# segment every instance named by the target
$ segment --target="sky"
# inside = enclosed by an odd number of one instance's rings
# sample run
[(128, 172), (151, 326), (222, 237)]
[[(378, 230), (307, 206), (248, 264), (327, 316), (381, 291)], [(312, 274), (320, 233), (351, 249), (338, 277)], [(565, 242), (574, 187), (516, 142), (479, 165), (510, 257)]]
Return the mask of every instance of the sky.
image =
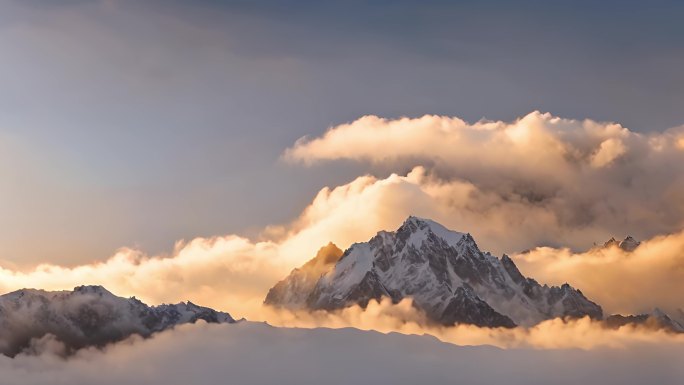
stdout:
[[(22, 289), (69, 290), (80, 285), (102, 285), (118, 296), (137, 298), (151, 305), (189, 301), (249, 320), (232, 325), (184, 325), (143, 340), (135, 336), (100, 350), (90, 347), (64, 359), (65, 345), (50, 335), (32, 341), (29, 351), (12, 359), (0, 355), (0, 368), (7, 383), (185, 383), (200, 376), (205, 383), (327, 383), (393, 382), (468, 383), (681, 383), (682, 337), (640, 325), (610, 329), (592, 319), (553, 319), (511, 329), (433, 325), (407, 298), (396, 304), (387, 299), (328, 312), (278, 309), (262, 306), (267, 292), (274, 284), (317, 254), (367, 241), (381, 230), (394, 231), (411, 215), (432, 219), (453, 230), (470, 233), (483, 251), (509, 255), (524, 275), (549, 286), (569, 283), (603, 308), (604, 314), (645, 314), (658, 308), (684, 323), (684, 114), (684, 23), (684, 3), (672, 1), (362, 1), (0, 0), (0, 294)], [(632, 252), (603, 242), (629, 235), (642, 242)], [(17, 311), (11, 324), (23, 328), (25, 312)]]
[[(381, 162), (326, 156), (327, 162), (287, 160), (284, 154), (304, 136), (319, 138), (330, 129), (369, 115), (390, 119), (436, 114), (474, 123), (483, 118), (510, 123), (536, 110), (560, 118), (619, 123), (633, 133), (656, 134), (684, 124), (680, 106), (684, 104), (684, 26), (680, 21), (682, 3), (661, 1), (549, 2), (463, 2), (359, 1), (335, 2), (147, 1), (111, 0), (85, 1), (2, 0), (0, 4), (0, 166), (0, 267), (24, 269), (39, 263), (73, 266), (108, 259), (124, 246), (152, 255), (172, 255), (176, 241), (233, 234), (255, 237), (267, 227), (295, 223), (322, 188), (345, 186), (366, 173), (384, 181), (393, 171), (405, 177), (418, 164)], [(587, 235), (555, 241), (550, 234), (505, 245), (494, 235), (489, 236), (486, 249), (510, 252), (541, 245), (582, 249), (592, 242)], [(594, 238), (634, 232), (635, 216), (602, 223)], [(657, 228), (637, 235), (649, 237), (678, 231), (680, 216)], [(461, 230), (481, 231), (476, 217), (458, 223)], [(678, 191), (676, 186), (663, 185), (662, 191)], [(480, 187), (486, 181), (464, 177)], [(330, 239), (315, 239), (318, 248)]]

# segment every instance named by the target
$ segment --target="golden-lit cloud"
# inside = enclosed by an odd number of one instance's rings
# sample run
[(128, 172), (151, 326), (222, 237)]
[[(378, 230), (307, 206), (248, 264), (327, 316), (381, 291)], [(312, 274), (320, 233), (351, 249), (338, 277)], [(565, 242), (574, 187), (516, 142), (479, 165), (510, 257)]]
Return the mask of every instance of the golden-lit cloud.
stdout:
[[(637, 250), (629, 254), (615, 248), (578, 253), (564, 248), (542, 247), (514, 256), (524, 273), (543, 283), (559, 284), (567, 281), (612, 312), (636, 313), (658, 306), (670, 311), (683, 306), (678, 296), (683, 278), (684, 235), (679, 231), (684, 214), (684, 182), (676, 164), (683, 159), (677, 129), (648, 136), (634, 133), (618, 125), (560, 119), (547, 114), (533, 113), (512, 123), (482, 122), (470, 125), (456, 118), (430, 117), (389, 121), (369, 116), (335, 128), (319, 139), (301, 141), (285, 154), (288, 159), (307, 162), (344, 157), (404, 167), (412, 171), (383, 177), (363, 175), (341, 186), (322, 188), (300, 215), (290, 222), (265, 228), (259, 241), (233, 235), (179, 242), (169, 255), (147, 255), (138, 250), (122, 249), (104, 262), (69, 267), (46, 264), (22, 270), (0, 266), (0, 292), (30, 287), (54, 290), (99, 283), (118, 295), (135, 296), (150, 304), (188, 300), (227, 311), (234, 316), (268, 321), (285, 326), (346, 326), (409, 333), (431, 333), (449, 342), (494, 344), (498, 346), (583, 347), (587, 344), (619, 345), (625, 329), (608, 332), (588, 321), (549, 321), (530, 329), (500, 330), (475, 330), (466, 326), (441, 330), (425, 324), (409, 305), (376, 304), (363, 311), (355, 307), (327, 315), (275, 313), (261, 305), (268, 289), (294, 269), (313, 257), (319, 248), (332, 241), (343, 250), (355, 242), (366, 241), (380, 230), (395, 230), (409, 214), (431, 218), (454, 230), (471, 232), (482, 250), (509, 253), (540, 245), (567, 245), (576, 249), (628, 233), (649, 236)], [(542, 337), (566, 332), (569, 344)]]
[(269, 288), (293, 269), (314, 257), (318, 249), (331, 241), (344, 249), (354, 242), (367, 240), (381, 229), (393, 229), (421, 205), (425, 207), (420, 213), (429, 214), (433, 208), (433, 196), (418, 185), (422, 170), (418, 169), (407, 176), (394, 175), (381, 180), (368, 176), (358, 178), (346, 185), (322, 189), (299, 217), (290, 224), (268, 228), (264, 235), (277, 234), (259, 242), (235, 235), (210, 238), (197, 238), (187, 243), (179, 242), (171, 254), (151, 256), (134, 249), (121, 249), (104, 262), (68, 267), (45, 263), (24, 271), (0, 266), (0, 291), (5, 292), (28, 287), (51, 290), (70, 289), (81, 284), (101, 284), (117, 295), (136, 296), (151, 304), (187, 300), (228, 311), (236, 317), (258, 318), (261, 304)]
[(570, 282), (583, 291), (586, 295), (602, 305), (607, 311), (631, 314), (652, 311), (654, 307), (659, 307), (674, 315), (684, 307), (684, 299), (680, 293), (684, 293), (684, 231), (669, 235), (659, 236), (643, 242), (632, 252), (626, 251), (614, 245), (606, 248), (598, 247), (582, 253), (574, 253), (568, 249), (557, 249), (545, 247), (536, 248), (527, 253), (513, 256), (521, 271), (544, 283), (559, 284)]
[(547, 113), (533, 112), (512, 122), (482, 121), (471, 124), (457, 118), (427, 115), (419, 118), (384, 119), (374, 116), (366, 116), (350, 123), (333, 127), (321, 137), (301, 139), (283, 154), (289, 162), (311, 164), (327, 160), (344, 159), (357, 160), (398, 172), (422, 165), (433, 179), (441, 182), (444, 197), (464, 220), (456, 224), (458, 229), (480, 234), (498, 231), (497, 226), (526, 222), (524, 227), (511, 227), (507, 239), (496, 237), (480, 239), (489, 250), (510, 252), (545, 245), (585, 249), (612, 236), (632, 235), (641, 238), (678, 231), (684, 227), (684, 173), (681, 167), (684, 162), (681, 128), (647, 134), (634, 132), (618, 124), (584, 120), (563, 119)]
[(459, 325), (448, 327), (431, 324), (424, 315), (414, 308), (408, 298), (394, 305), (388, 298), (378, 302), (372, 300), (365, 309), (358, 306), (354, 306), (334, 311), (295, 311), (271, 308), (264, 309), (266, 318), (275, 326), (312, 328), (319, 327), (338, 328), (353, 327), (364, 330), (374, 330), (387, 333), (394, 332), (405, 334), (426, 334), (434, 336), (445, 342), (461, 345), (490, 345), (505, 348), (567, 349), (624, 348), (641, 342), (658, 343), (664, 342), (684, 344), (684, 335), (674, 334), (639, 326), (627, 325), (617, 329), (608, 329), (600, 322), (586, 318), (571, 320), (555, 319), (544, 321), (532, 327), (500, 328), (487, 328), (470, 325)]
[[(206, 239), (202, 238), (179, 244), (170, 255), (148, 256), (137, 250), (123, 249), (104, 262), (72, 267), (41, 265), (29, 270), (0, 269), (0, 290), (6, 291), (28, 287), (48, 289), (68, 289), (81, 284), (101, 284), (119, 295), (134, 295), (151, 304), (189, 300), (231, 312), (235, 316), (264, 320), (261, 304), (269, 288), (295, 268), (312, 258), (320, 247), (331, 241), (343, 249), (356, 242), (369, 240), (379, 229), (394, 230), (410, 214), (432, 218), (455, 230), (471, 231), (483, 251), (498, 243), (523, 245), (537, 232), (557, 226), (556, 218), (546, 209), (524, 202), (506, 201), (495, 195), (484, 193), (471, 183), (456, 180), (446, 181), (433, 177), (421, 166), (404, 176), (394, 174), (384, 179), (364, 175), (345, 185), (322, 189), (298, 218), (289, 224), (269, 229), (264, 233), (278, 235), (258, 242), (234, 235)], [(640, 312), (658, 306), (670, 310), (683, 305), (677, 295), (684, 287), (678, 288), (678, 282), (684, 282), (681, 266), (684, 253), (684, 235), (676, 234), (647, 241), (630, 255), (615, 248), (575, 255), (568, 249), (538, 248), (529, 253), (514, 256), (524, 273), (544, 283), (559, 284), (567, 281), (606, 307), (607, 312)], [(575, 235), (592, 237), (592, 228), (568, 230)]]
[(11, 270), (6, 268), (0, 269), (0, 291), (6, 292), (23, 288), (36, 288), (50, 290), (62, 290), (85, 284), (100, 284), (119, 296), (135, 296), (150, 304), (166, 303), (187, 300), (227, 310), (238, 316), (249, 314), (258, 307), (266, 288), (289, 271), (289, 266), (283, 267), (277, 253), (277, 246), (268, 242), (254, 243), (246, 239), (235, 236), (227, 236), (209, 239), (198, 238), (186, 244), (179, 244), (173, 254), (168, 256), (147, 256), (138, 251), (126, 249), (121, 250), (104, 262), (68, 267), (49, 264), (43, 264), (26, 271)]

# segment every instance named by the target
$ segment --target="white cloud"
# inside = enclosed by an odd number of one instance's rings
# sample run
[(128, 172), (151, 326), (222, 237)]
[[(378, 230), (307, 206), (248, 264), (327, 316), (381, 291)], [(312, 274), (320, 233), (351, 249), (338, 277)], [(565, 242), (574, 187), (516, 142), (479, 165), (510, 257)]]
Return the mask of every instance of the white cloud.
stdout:
[(679, 360), (684, 351), (684, 345), (670, 341), (657, 344), (636, 341), (623, 349), (571, 350), (499, 349), (491, 347), (462, 347), (441, 343), (433, 338), (422, 336), (387, 335), (350, 329), (297, 329), (275, 328), (262, 324), (243, 323), (235, 325), (190, 325), (161, 333), (149, 340), (133, 339), (110, 346), (105, 352), (87, 350), (68, 360), (61, 360), (46, 352), (40, 356), (21, 356), (12, 360), (0, 356), (2, 383), (7, 385), (50, 384), (87, 385), (116, 384), (184, 385), (200, 382), (207, 385), (218, 384), (381, 384), (385, 383), (402, 384), (428, 383), (433, 384), (545, 384), (564, 384), (593, 383), (631, 385), (650, 383), (665, 385), (680, 384), (684, 375)]
[(645, 342), (656, 344), (668, 342), (684, 345), (684, 335), (674, 334), (641, 326), (628, 325), (617, 329), (608, 329), (601, 322), (592, 320), (588, 317), (580, 319), (558, 319), (547, 320), (530, 327), (502, 328), (488, 328), (471, 325), (440, 326), (428, 321), (427, 317), (413, 306), (410, 299), (405, 299), (395, 305), (388, 299), (384, 299), (380, 302), (371, 301), (365, 309), (357, 305), (334, 311), (295, 311), (283, 309), (269, 308), (264, 309), (266, 317), (271, 324), (283, 327), (324, 328), (341, 328), (352, 327), (363, 330), (373, 330), (386, 333), (395, 332), (403, 334), (425, 334), (437, 337), (442, 341), (459, 345), (490, 345), (508, 349), (530, 348), (539, 349), (579, 349), (590, 350), (608, 348), (623, 349)]
[[(185, 244), (178, 244), (174, 252), (167, 256), (147, 256), (136, 250), (121, 250), (105, 262), (71, 267), (44, 265), (25, 271), (0, 268), (0, 290), (7, 291), (28, 287), (48, 289), (68, 289), (81, 284), (101, 284), (118, 295), (137, 296), (149, 304), (187, 300), (227, 311), (239, 318), (265, 319), (260, 305), (270, 287), (296, 267), (311, 259), (319, 248), (331, 241), (343, 249), (356, 242), (369, 240), (379, 229), (395, 230), (409, 214), (432, 218), (452, 229), (472, 232), (482, 250), (505, 251), (491, 246), (503, 243), (514, 249), (547, 237), (597, 238), (606, 239), (609, 234), (597, 235), (595, 227), (565, 229), (558, 226), (558, 218), (543, 205), (532, 205), (525, 201), (504, 200), (496, 194), (483, 192), (471, 183), (458, 180), (445, 181), (430, 175), (424, 168), (417, 167), (406, 176), (392, 175), (384, 179), (364, 175), (343, 186), (322, 189), (312, 202), (296, 220), (269, 232), (279, 234), (279, 238), (258, 242), (232, 235), (207, 239), (199, 238)], [(606, 253), (613, 256), (600, 259), (600, 269), (594, 269), (598, 260), (590, 253), (574, 259), (570, 250), (545, 248), (517, 257), (523, 272), (543, 283), (569, 282), (606, 307), (606, 311), (639, 312), (658, 306), (670, 309), (684, 306), (676, 295), (678, 282), (684, 282), (678, 268), (684, 255), (684, 236), (675, 235), (647, 242), (630, 257), (611, 251)]]
[(258, 242), (234, 235), (211, 238), (197, 238), (187, 243), (178, 243), (171, 255), (149, 256), (137, 250), (122, 249), (104, 262), (68, 267), (51, 264), (43, 264), (27, 270), (20, 270), (0, 267), (0, 293), (23, 288), (37, 288), (49, 290), (70, 289), (81, 284), (100, 284), (119, 296), (136, 296), (150, 304), (188, 300), (230, 312), (234, 316), (260, 319), (261, 304), (269, 288), (292, 269), (313, 258), (319, 248), (331, 241), (344, 248), (358, 241), (365, 241), (381, 229), (397, 227), (415, 209), (424, 205), (423, 215), (433, 211), (432, 195), (416, 184), (422, 170), (417, 171), (405, 177), (394, 175), (382, 181), (369, 176), (358, 178), (346, 185), (321, 190), (313, 201), (296, 220), (289, 224), (266, 232), (280, 234), (278, 238)]
[(678, 309), (684, 308), (684, 300), (681, 295), (684, 291), (684, 231), (669, 235), (655, 237), (645, 241), (633, 252), (627, 252), (616, 246), (608, 248), (597, 248), (581, 253), (574, 253), (568, 249), (557, 249), (545, 247), (533, 249), (528, 253), (513, 256), (521, 271), (543, 282), (558, 284), (569, 282), (580, 289), (590, 298), (599, 303), (609, 312), (627, 314), (650, 312), (656, 307), (666, 310), (673, 316), (678, 316)]
[[(236, 317), (264, 320), (271, 316), (260, 307), (268, 289), (291, 270), (313, 257), (319, 248), (331, 241), (344, 249), (354, 242), (369, 240), (378, 230), (394, 230), (410, 214), (434, 219), (455, 230), (471, 232), (481, 248), (498, 254), (546, 244), (581, 247), (628, 231), (636, 236), (672, 232), (682, 223), (684, 183), (679, 171), (683, 153), (678, 147), (679, 130), (648, 136), (632, 133), (618, 125), (566, 120), (535, 112), (513, 123), (483, 122), (471, 125), (454, 118), (429, 117), (388, 121), (370, 116), (334, 129), (320, 139), (300, 142), (286, 156), (311, 162), (326, 157), (350, 157), (411, 167), (418, 157), (430, 158), (429, 166), (417, 166), (404, 176), (393, 174), (383, 179), (366, 174), (342, 186), (323, 188), (304, 211), (289, 224), (267, 228), (261, 242), (234, 235), (198, 239), (178, 244), (170, 255), (149, 256), (137, 250), (123, 249), (104, 262), (68, 267), (47, 264), (24, 270), (0, 267), (0, 292), (23, 288), (69, 289), (82, 284), (101, 284), (118, 295), (138, 297), (149, 304), (187, 300), (227, 311)], [(543, 283), (571, 283), (606, 307), (606, 311), (639, 312), (657, 305), (669, 309), (682, 306), (677, 299), (680, 266), (684, 248), (679, 234), (651, 240), (629, 257), (612, 250), (599, 257), (591, 253), (575, 255), (569, 250), (544, 248), (516, 257), (524, 272)], [(377, 141), (387, 138), (381, 147)]]
[(191, 300), (196, 303), (216, 307), (243, 316), (258, 307), (263, 297), (265, 289), (289, 270), (277, 256), (277, 246), (269, 242), (255, 243), (237, 236), (226, 236), (209, 239), (198, 238), (186, 244), (179, 244), (171, 256), (146, 256), (138, 251), (126, 249), (120, 251), (104, 262), (70, 267), (44, 264), (27, 271), (0, 269), (0, 289), (4, 292), (24, 288), (37, 288), (50, 290), (69, 289), (82, 284), (101, 284), (117, 295), (138, 297), (150, 304), (177, 302), (181, 300)]
[(677, 231), (684, 227), (684, 170), (684, 153), (681, 146), (681, 128), (659, 133), (642, 134), (633, 132), (618, 124), (564, 119), (547, 114), (533, 112), (513, 122), (485, 121), (470, 124), (458, 118), (435, 116), (391, 120), (368, 116), (332, 128), (319, 138), (303, 138), (284, 153), (285, 160), (310, 164), (324, 160), (351, 159), (370, 163), (399, 171), (423, 164), (433, 178), (454, 191), (443, 191), (455, 213), (468, 221), (459, 223), (458, 228), (478, 234), (501, 231), (498, 226), (527, 222), (524, 228), (510, 227), (510, 239), (486, 239), (486, 248), (510, 252), (541, 245), (567, 246), (583, 249), (614, 236), (633, 235), (642, 238)]

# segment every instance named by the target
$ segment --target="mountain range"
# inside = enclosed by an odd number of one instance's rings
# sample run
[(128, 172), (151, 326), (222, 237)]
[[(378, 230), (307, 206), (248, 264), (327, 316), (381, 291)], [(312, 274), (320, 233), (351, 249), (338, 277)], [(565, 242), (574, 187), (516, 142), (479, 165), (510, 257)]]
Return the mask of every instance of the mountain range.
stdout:
[(332, 310), (355, 304), (365, 307), (369, 301), (389, 297), (395, 302), (410, 296), (417, 307), (424, 311), (430, 320), (445, 325), (463, 323), (492, 327), (513, 327), (517, 325), (532, 325), (546, 319), (561, 317), (588, 317), (600, 319), (604, 316), (600, 306), (585, 297), (582, 292), (566, 284), (559, 286), (542, 285), (533, 279), (523, 276), (511, 258), (506, 255), (498, 258), (487, 252), (482, 252), (470, 234), (451, 231), (434, 221), (410, 216), (395, 232), (381, 231), (368, 241), (354, 244), (338, 258), (330, 257), (334, 246), (329, 245), (315, 258), (275, 285), (268, 293), (265, 300), (265, 304), (283, 307)]
[[(414, 306), (423, 311), (431, 322), (442, 325), (469, 324), (485, 327), (502, 327), (531, 326), (548, 319), (589, 317), (603, 322), (606, 328), (618, 328), (628, 325), (684, 333), (684, 312), (680, 311), (673, 317), (658, 309), (650, 313), (631, 315), (611, 315), (605, 318), (601, 306), (587, 298), (582, 292), (566, 283), (557, 287), (541, 284), (520, 272), (511, 258), (505, 255), (499, 258), (481, 250), (471, 234), (452, 231), (434, 221), (411, 216), (395, 231), (380, 231), (368, 241), (354, 244), (344, 251), (331, 243), (320, 249), (315, 257), (292, 272), (269, 290), (264, 302), (271, 306), (305, 310), (334, 310), (356, 305), (366, 307), (371, 300), (389, 298), (395, 303), (407, 298), (412, 299)], [(149, 306), (134, 297), (126, 298), (117, 296), (100, 286), (79, 286), (70, 291), (19, 290), (0, 296), (0, 353), (11, 357), (23, 352), (31, 353), (46, 335), (52, 335), (62, 344), (65, 356), (86, 346), (101, 346), (137, 335), (147, 337), (180, 324), (191, 323), (201, 320), (211, 323), (236, 323), (230, 314), (186, 302)], [(610, 240), (601, 247), (619, 247), (629, 253), (639, 247), (639, 242), (628, 236), (624, 241)]]
[(49, 291), (30, 289), (19, 290), (0, 296), (0, 353), (13, 356), (29, 348), (32, 342), (48, 334), (54, 335), (65, 346), (67, 353), (86, 346), (99, 346), (122, 340), (134, 334), (146, 337), (179, 324), (192, 323), (201, 320), (211, 323), (235, 323), (234, 319), (227, 313), (220, 312), (188, 302), (150, 306), (133, 297), (129, 298), (118, 297), (100, 286), (79, 286), (70, 291)]
[[(596, 320), (603, 320), (606, 327), (618, 327), (628, 324), (651, 326), (684, 333), (681, 323), (656, 309), (653, 313), (630, 316), (613, 315), (605, 319), (601, 306), (587, 298), (582, 292), (566, 283), (560, 286), (550, 286), (523, 275), (509, 256), (505, 255), (499, 258), (480, 250), (474, 238), (468, 233), (452, 231), (431, 220), (411, 216), (395, 231), (380, 231), (367, 242), (355, 243), (344, 252), (332, 244), (328, 244), (310, 261), (296, 269), (270, 289), (264, 301), (267, 305), (292, 309), (333, 310), (355, 305), (366, 307), (370, 301), (387, 297), (396, 303), (405, 298), (411, 298), (415, 307), (425, 312), (429, 320), (437, 324), (450, 325), (461, 323), (487, 327), (531, 326), (547, 319), (589, 317)], [(624, 241), (609, 240), (602, 247), (619, 247), (631, 253), (640, 243), (628, 236)]]
[(619, 241), (614, 238), (612, 238), (605, 242), (602, 247), (606, 248), (610, 247), (615, 246), (625, 251), (630, 252), (634, 251), (641, 243), (636, 240), (631, 236), (627, 236), (623, 241)]

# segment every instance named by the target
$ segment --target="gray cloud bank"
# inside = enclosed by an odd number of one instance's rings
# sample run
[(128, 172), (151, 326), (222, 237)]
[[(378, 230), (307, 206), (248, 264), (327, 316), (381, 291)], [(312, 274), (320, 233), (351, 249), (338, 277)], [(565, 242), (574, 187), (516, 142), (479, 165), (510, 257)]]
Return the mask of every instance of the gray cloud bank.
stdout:
[(184, 385), (196, 383), (211, 384), (420, 384), (547, 384), (572, 385), (584, 383), (639, 385), (650, 383), (664, 385), (682, 384), (684, 372), (680, 364), (684, 346), (673, 344), (652, 344), (634, 345), (624, 349), (568, 350), (540, 350), (524, 349), (502, 350), (490, 346), (466, 347), (444, 344), (431, 337), (368, 332), (351, 329), (298, 329), (274, 328), (264, 324), (242, 323), (230, 325), (199, 324), (182, 326), (172, 331), (163, 332), (147, 340), (133, 339), (108, 347), (105, 351), (85, 350), (67, 361), (47, 353), (37, 356), (0, 357), (2, 384), (10, 385), (47, 384), (145, 384)]

